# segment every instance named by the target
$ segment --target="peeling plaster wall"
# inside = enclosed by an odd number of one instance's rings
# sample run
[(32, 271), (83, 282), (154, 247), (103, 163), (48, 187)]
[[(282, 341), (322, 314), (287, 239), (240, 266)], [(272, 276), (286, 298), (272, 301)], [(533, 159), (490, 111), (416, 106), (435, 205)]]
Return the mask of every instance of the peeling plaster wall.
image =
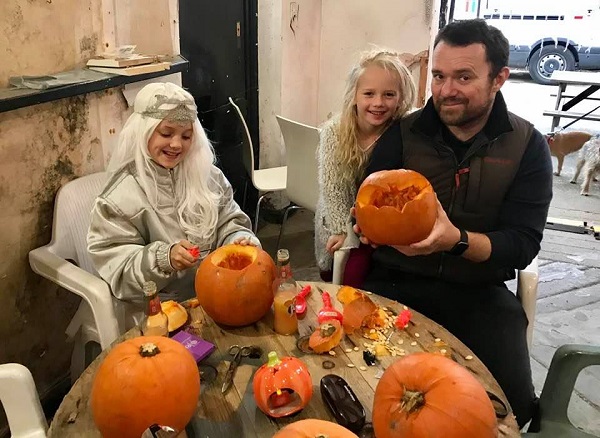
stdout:
[[(129, 111), (120, 89), (114, 89), (60, 100), (0, 114), (0, 252), (0, 363), (17, 362), (24, 364), (32, 371), (38, 390), (42, 395), (68, 371), (72, 346), (67, 340), (64, 331), (77, 307), (79, 299), (36, 275), (30, 269), (27, 258), (29, 250), (48, 243), (51, 235), (54, 197), (59, 187), (73, 178), (102, 170)], [(82, 66), (92, 55), (121, 44), (136, 44), (148, 53), (174, 54), (179, 52), (177, 0), (135, 0), (112, 2), (105, 0), (1, 0), (0, 5), (0, 53), (5, 54), (0, 65), (0, 87), (7, 86), (9, 76), (49, 74)], [(0, 417), (0, 432), (4, 422)]]

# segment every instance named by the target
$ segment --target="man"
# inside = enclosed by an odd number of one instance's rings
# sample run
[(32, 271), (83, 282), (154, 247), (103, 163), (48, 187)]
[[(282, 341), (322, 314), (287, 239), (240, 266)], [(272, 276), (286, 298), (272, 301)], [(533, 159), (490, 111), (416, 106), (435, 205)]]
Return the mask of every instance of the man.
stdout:
[(406, 168), (418, 171), (429, 179), (439, 200), (437, 221), (431, 233), (425, 240), (409, 246), (395, 247), (378, 247), (373, 254), (372, 263), (364, 288), (399, 301), (419, 311), (445, 327), (472, 349), (491, 371), (505, 392), (521, 427), (531, 419), (534, 409), (534, 395), (526, 336), (527, 318), (517, 298), (503, 283), (515, 277), (515, 270), (525, 268), (538, 254), (552, 194), (552, 164), (545, 139), (531, 124), (508, 111), (500, 90), (508, 77), (508, 42), (499, 30), (489, 26), (482, 19), (451, 23), (440, 31), (435, 41), (432, 59), (432, 96), (422, 110), (413, 113), (390, 127), (377, 143), (365, 175), (384, 169)]

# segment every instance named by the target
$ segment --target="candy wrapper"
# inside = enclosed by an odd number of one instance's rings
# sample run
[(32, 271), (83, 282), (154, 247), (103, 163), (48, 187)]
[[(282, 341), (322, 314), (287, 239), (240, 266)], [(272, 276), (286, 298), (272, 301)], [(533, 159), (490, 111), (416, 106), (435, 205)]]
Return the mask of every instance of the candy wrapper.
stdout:
[(193, 355), (194, 359), (198, 362), (210, 355), (215, 348), (213, 344), (185, 331), (180, 331), (175, 335), (171, 338), (179, 342)]

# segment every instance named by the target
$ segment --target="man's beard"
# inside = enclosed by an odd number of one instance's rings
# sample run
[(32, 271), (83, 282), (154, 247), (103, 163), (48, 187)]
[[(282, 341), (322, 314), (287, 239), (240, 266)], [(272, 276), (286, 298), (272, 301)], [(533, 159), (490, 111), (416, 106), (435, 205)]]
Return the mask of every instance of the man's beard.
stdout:
[[(490, 109), (493, 104), (493, 99), (488, 101), (485, 105), (473, 108), (468, 106), (468, 100), (462, 99), (447, 98), (436, 102), (434, 102), (434, 106), (442, 122), (447, 126), (452, 126), (461, 127), (469, 125), (483, 118), (488, 114)], [(463, 105), (459, 111), (455, 108), (448, 112), (444, 106), (443, 107), (444, 102), (461, 102)]]

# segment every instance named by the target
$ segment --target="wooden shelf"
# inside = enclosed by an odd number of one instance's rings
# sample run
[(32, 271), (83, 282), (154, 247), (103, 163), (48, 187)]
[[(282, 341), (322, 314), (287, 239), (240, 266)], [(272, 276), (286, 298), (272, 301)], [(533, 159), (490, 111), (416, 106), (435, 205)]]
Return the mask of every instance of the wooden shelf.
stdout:
[(176, 73), (188, 71), (189, 63), (186, 59), (178, 55), (173, 58), (170, 69), (168, 70), (133, 76), (125, 76), (107, 73), (105, 74), (97, 72), (97, 79), (85, 82), (72, 84), (41, 90), (16, 88), (12, 89), (11, 88), (2, 90), (2, 98), (0, 98), (0, 112), (4, 112), (65, 98), (104, 90), (110, 88)]

